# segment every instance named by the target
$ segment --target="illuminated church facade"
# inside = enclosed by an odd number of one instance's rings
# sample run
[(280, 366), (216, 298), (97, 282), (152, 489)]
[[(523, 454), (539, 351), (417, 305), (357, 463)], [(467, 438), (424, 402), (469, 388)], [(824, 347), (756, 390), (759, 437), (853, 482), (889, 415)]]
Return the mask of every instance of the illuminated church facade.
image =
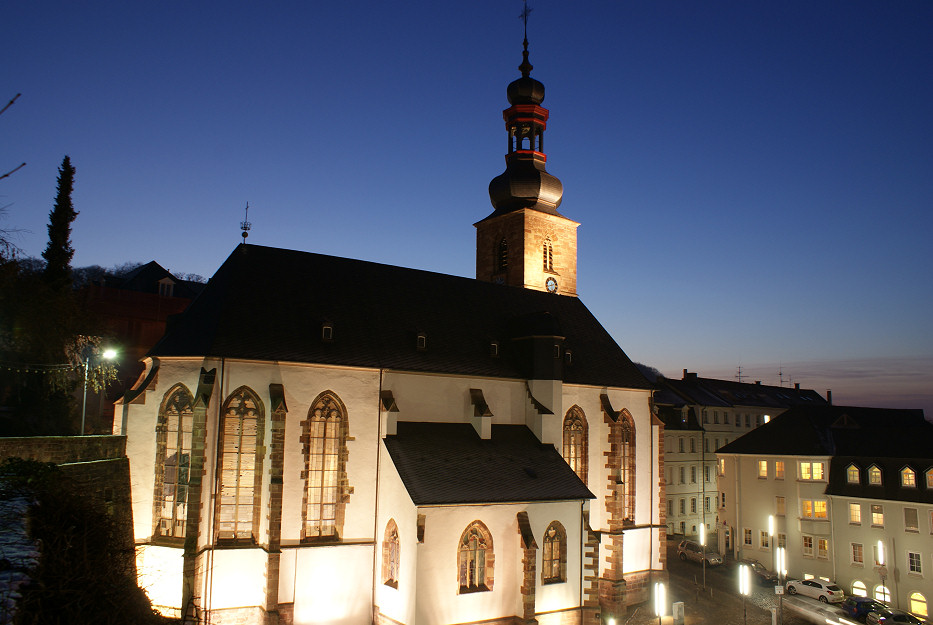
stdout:
[(506, 171), (489, 183), (493, 212), (476, 224), (476, 279), (242, 243), (144, 360), (145, 372), (118, 405), (115, 433), (126, 435), (132, 475), (134, 528), (141, 584), (162, 612), (219, 623), (296, 623), (440, 625), (459, 623), (598, 623), (621, 618), (632, 606), (649, 600), (650, 585), (664, 575), (663, 425), (650, 414), (651, 385), (576, 296), (576, 223), (559, 213), (562, 183), (546, 171), (544, 85), (531, 77), (526, 39), (521, 76), (507, 87), (510, 107), (503, 112), (509, 139)]

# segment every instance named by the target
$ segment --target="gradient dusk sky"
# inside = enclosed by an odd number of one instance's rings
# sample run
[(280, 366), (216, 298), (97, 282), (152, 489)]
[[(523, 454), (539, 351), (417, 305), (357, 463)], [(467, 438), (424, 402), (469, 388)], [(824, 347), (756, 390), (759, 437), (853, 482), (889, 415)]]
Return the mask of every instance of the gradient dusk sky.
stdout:
[[(630, 357), (679, 379), (682, 368), (732, 380), (739, 365), (749, 380), (798, 382), (823, 394), (832, 387), (834, 403), (923, 408), (933, 418), (933, 6), (930, 0), (641, 1), (566, 2), (534, 0), (528, 28), (533, 76), (545, 84), (550, 118), (545, 140), (549, 171), (564, 182), (563, 214), (579, 222), (578, 293)], [(29, 164), (0, 183), (1, 227), (23, 229), (15, 241), (28, 256), (42, 253), (59, 164), (67, 153), (75, 166), (74, 266), (156, 261), (174, 272), (212, 274), (240, 241), (239, 222), (249, 201), (250, 243), (311, 251), (466, 276), (474, 275), (475, 223), (491, 212), (486, 185), (504, 169), (506, 85), (519, 76), (522, 33), (520, 0), (458, 2), (65, 2), (9, 0), (0, 12), (0, 100), (23, 95), (0, 119), (0, 173)]]

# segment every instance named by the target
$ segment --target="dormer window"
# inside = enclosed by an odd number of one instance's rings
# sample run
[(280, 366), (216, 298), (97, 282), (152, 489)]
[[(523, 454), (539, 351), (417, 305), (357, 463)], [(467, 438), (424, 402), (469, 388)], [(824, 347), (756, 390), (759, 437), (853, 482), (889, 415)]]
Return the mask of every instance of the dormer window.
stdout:
[(554, 348), (554, 358), (558, 360), (561, 356), (561, 352), (560, 345), (555, 343)]
[(852, 484), (859, 484), (860, 480), (860, 471), (858, 467), (854, 464), (850, 464), (846, 470), (847, 479), (847, 483)]
[(426, 350), (426, 344), (427, 338), (425, 333), (421, 332), (417, 334), (416, 342), (416, 346), (418, 350)]
[(334, 331), (333, 324), (329, 322), (325, 322), (322, 326), (322, 340), (326, 342), (332, 342), (334, 338)]
[(903, 487), (914, 488), (917, 486), (916, 481), (916, 474), (914, 470), (909, 467), (905, 467), (900, 471), (901, 477), (901, 484)]
[(499, 354), (499, 343), (496, 341), (492, 341), (490, 344), (490, 356), (493, 358), (498, 358)]
[(882, 485), (882, 474), (880, 468), (873, 464), (868, 470), (869, 478), (869, 484), (878, 486)]
[(164, 278), (158, 282), (159, 296), (169, 297), (173, 296), (173, 292), (174, 282), (167, 278)]
[(569, 350), (565, 350), (565, 362), (568, 366), (572, 364), (572, 351), (568, 349)]

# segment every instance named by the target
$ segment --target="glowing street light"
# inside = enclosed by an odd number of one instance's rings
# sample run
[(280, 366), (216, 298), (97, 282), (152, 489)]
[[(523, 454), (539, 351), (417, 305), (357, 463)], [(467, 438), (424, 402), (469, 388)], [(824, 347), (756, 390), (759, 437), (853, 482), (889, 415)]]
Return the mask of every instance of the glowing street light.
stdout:
[(744, 620), (747, 625), (747, 597), (750, 593), (751, 589), (750, 580), (750, 569), (748, 565), (742, 564), (739, 570), (739, 591), (743, 598), (743, 606)]
[(663, 582), (655, 582), (655, 613), (657, 616), (659, 625), (661, 625), (661, 619), (665, 612), (665, 586)]
[(775, 551), (776, 553), (776, 572), (781, 589), (779, 596), (779, 613), (780, 623), (783, 623), (783, 600), (784, 582), (787, 573), (786, 566), (786, 549), (783, 547), (777, 547)]
[(706, 576), (705, 572), (706, 566), (706, 539), (705, 522), (701, 522), (700, 527), (699, 540), (701, 548), (702, 556), (703, 585), (704, 592), (706, 589)]
[[(80, 435), (85, 435), (85, 424), (86, 410), (89, 367), (91, 355), (91, 347), (86, 347), (84, 352), (85, 356), (84, 363), (84, 378), (82, 402), (81, 425)], [(115, 358), (117, 353), (114, 349), (108, 348), (101, 353), (101, 357), (107, 360), (111, 360)]]

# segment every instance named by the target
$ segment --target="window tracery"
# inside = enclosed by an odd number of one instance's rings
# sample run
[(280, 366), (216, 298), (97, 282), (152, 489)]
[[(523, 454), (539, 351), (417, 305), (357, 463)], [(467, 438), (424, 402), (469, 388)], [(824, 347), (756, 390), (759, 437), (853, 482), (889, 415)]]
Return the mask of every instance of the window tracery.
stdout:
[(217, 540), (244, 540), (258, 542), (262, 464), (262, 447), (264, 427), (264, 410), (261, 402), (255, 392), (244, 386), (233, 392), (224, 403), (222, 418), (218, 468), (221, 479), (219, 496), (217, 500)]
[(566, 462), (585, 483), (587, 479), (587, 424), (585, 415), (581, 408), (575, 405), (567, 411), (563, 424), (563, 439), (562, 454)]
[(189, 390), (182, 384), (177, 384), (166, 392), (159, 412), (157, 428), (157, 460), (154, 503), (156, 519), (154, 535), (173, 538), (184, 538), (187, 513), (188, 490), (192, 444), (193, 414), (192, 408), (193, 398)]
[(492, 538), (486, 526), (480, 521), (474, 521), (469, 525), (460, 538), (458, 558), (458, 576), (460, 593), (487, 591), (492, 589), (494, 560)]
[(557, 583), (566, 581), (567, 540), (565, 529), (559, 521), (554, 521), (546, 528), (543, 542), (542, 565), (542, 583), (546, 584)]
[(342, 528), (344, 508), (348, 495), (346, 470), (347, 450), (346, 445), (348, 426), (346, 408), (336, 395), (328, 391), (320, 395), (313, 403), (303, 427), (306, 480), (302, 539), (319, 539), (323, 538), (338, 539)]

